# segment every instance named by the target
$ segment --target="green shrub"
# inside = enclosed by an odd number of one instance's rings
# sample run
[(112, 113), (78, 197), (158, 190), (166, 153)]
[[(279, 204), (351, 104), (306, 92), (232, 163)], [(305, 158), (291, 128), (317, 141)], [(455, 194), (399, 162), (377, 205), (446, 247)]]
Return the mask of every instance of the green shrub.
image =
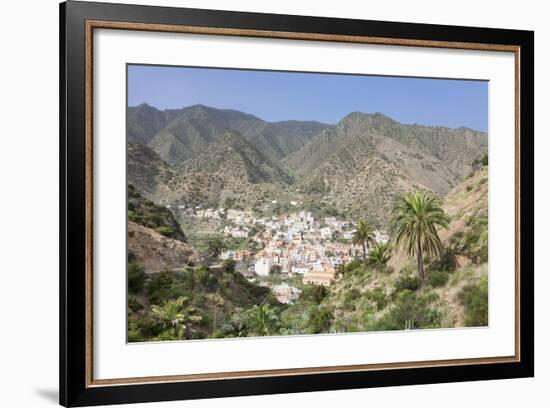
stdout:
[(236, 268), (236, 262), (232, 259), (228, 259), (224, 261), (223, 265), (224, 267), (224, 271), (232, 274), (235, 272)]
[(465, 325), (470, 327), (475, 326), (488, 326), (488, 288), (487, 279), (483, 278), (478, 284), (472, 284), (465, 286), (459, 294), (459, 298), (464, 307), (465, 319)]
[(218, 278), (217, 278), (216, 274), (207, 268), (198, 268), (195, 273), (195, 282), (203, 288), (209, 291), (214, 291), (218, 288), (219, 284)]
[(335, 319), (332, 324), (330, 330), (331, 333), (341, 333), (354, 332), (361, 331), (361, 330), (354, 321), (351, 321), (347, 319)]
[(181, 340), (180, 336), (176, 333), (175, 333), (173, 329), (165, 329), (167, 330), (163, 330), (152, 340), (157, 341), (164, 341)]
[(358, 289), (354, 288), (353, 288), (345, 292), (343, 304), (344, 309), (350, 311), (355, 310), (355, 301), (359, 298), (361, 297), (361, 293)]
[(133, 321), (129, 321), (128, 326), (128, 331), (127, 336), (128, 342), (135, 342), (144, 341), (144, 338), (141, 329), (137, 323)]
[(383, 309), (387, 306), (388, 301), (385, 293), (382, 289), (378, 288), (373, 290), (366, 293), (366, 298), (371, 301), (375, 304), (377, 310), (379, 311)]
[(421, 286), (421, 280), (415, 275), (403, 275), (397, 279), (394, 286), (395, 286), (396, 291), (401, 292), (399, 291), (407, 290), (414, 291), (418, 290)]
[(304, 289), (300, 297), (302, 300), (315, 303), (320, 304), (327, 295), (328, 291), (326, 287), (322, 286), (312, 285), (307, 285)]
[(343, 267), (343, 269), (344, 275), (348, 274), (352, 274), (356, 271), (361, 270), (363, 270), (363, 265), (361, 261), (357, 257)]
[(306, 327), (309, 334), (327, 333), (331, 326), (334, 318), (333, 314), (327, 307), (323, 306), (311, 306), (308, 310), (307, 316), (308, 318)]
[(434, 293), (425, 293), (421, 294), (408, 290), (404, 290), (398, 295), (394, 305), (380, 319), (369, 324), (368, 330), (398, 330), (409, 329), (432, 328), (437, 328), (441, 326), (441, 313), (431, 305), (438, 299), (438, 295)]
[(128, 187), (128, 211), (127, 215), (129, 220), (155, 230), (165, 236), (183, 241), (187, 240), (179, 223), (170, 210), (163, 206), (158, 205), (151, 201), (144, 198), (131, 183)]
[(371, 330), (369, 327), (374, 321), (374, 317), (376, 312), (376, 307), (368, 303), (366, 303), (361, 306), (359, 317), (358, 315), (359, 321), (359, 326), (361, 326), (361, 330)]
[[(282, 334), (294, 335), (299, 334), (305, 334), (308, 314), (308, 310), (312, 303), (304, 302), (300, 300), (296, 303), (291, 305), (282, 311), (281, 316), (281, 320), (283, 324), (283, 327), (281, 331)], [(233, 317), (232, 320), (236, 320)]]
[(145, 315), (137, 318), (133, 318), (128, 320), (128, 341), (131, 342), (140, 341), (144, 341), (150, 339), (155, 336), (159, 333), (159, 328), (149, 315)]
[(226, 323), (222, 323), (217, 329), (213, 331), (212, 337), (215, 338), (229, 338), (236, 337), (235, 329), (234, 329), (233, 325)]
[(479, 168), (480, 165), (485, 166), (489, 165), (488, 164), (488, 152), (485, 152), (483, 156), (473, 161), (472, 165), (474, 168), (474, 172), (475, 170), (475, 169)]
[(128, 306), (132, 312), (137, 312), (143, 309), (144, 307), (137, 299), (135, 296), (129, 296), (128, 299)]
[(428, 281), (431, 286), (435, 287), (439, 287), (443, 286), (447, 283), (449, 279), (449, 275), (447, 272), (439, 271), (432, 271), (428, 273)]
[(450, 272), (455, 270), (457, 266), (456, 256), (453, 247), (445, 247), (442, 253), (438, 257), (437, 259), (429, 263), (427, 267), (427, 271), (446, 271)]
[(482, 165), (487, 166), (488, 164), (489, 159), (488, 157), (488, 153), (485, 153), (481, 160)]
[(135, 294), (139, 292), (143, 289), (145, 281), (146, 275), (142, 266), (131, 261), (128, 265), (127, 277), (128, 279), (128, 289), (129, 293)]
[(455, 253), (462, 254), (468, 257), (476, 264), (481, 264), (488, 261), (488, 218), (486, 213), (478, 213), (469, 217), (466, 222), (466, 228), (464, 232), (456, 233), (451, 240), (451, 247)]
[(160, 226), (156, 228), (155, 227), (155, 231), (162, 235), (166, 236), (167, 237), (173, 237), (175, 234), (175, 229), (169, 226)]
[(257, 299), (262, 299), (266, 297), (270, 292), (269, 288), (251, 284), (249, 290), (252, 296)]
[(153, 274), (150, 281), (147, 286), (147, 293), (151, 304), (160, 304), (164, 301), (177, 298), (179, 296), (171, 295), (171, 289), (174, 282), (174, 274), (168, 271), (164, 271), (157, 274)]
[(356, 288), (352, 288), (351, 290), (347, 291), (345, 295), (344, 296), (344, 301), (354, 301), (360, 297), (361, 296), (361, 292)]
[(467, 236), (467, 254), (475, 263), (479, 264), (484, 263), (488, 261), (488, 232), (485, 226), (485, 229), (481, 231), (472, 230)]

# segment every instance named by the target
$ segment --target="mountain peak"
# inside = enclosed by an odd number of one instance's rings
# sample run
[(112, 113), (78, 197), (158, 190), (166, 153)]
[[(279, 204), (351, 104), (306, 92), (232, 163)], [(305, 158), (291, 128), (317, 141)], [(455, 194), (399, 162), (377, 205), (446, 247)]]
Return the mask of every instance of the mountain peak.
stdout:
[(341, 119), (339, 123), (351, 121), (356, 120), (363, 118), (363, 117), (368, 114), (358, 111), (355, 111), (348, 113), (345, 117)]
[(212, 108), (203, 104), (194, 104), (196, 105), (192, 105), (185, 108), (182, 108), (182, 110), (197, 111), (202, 111), (213, 110), (216, 108)]
[(161, 112), (155, 107), (150, 105), (145, 102), (142, 102), (142, 103), (138, 105), (133, 107), (128, 107), (131, 109), (133, 109), (141, 111), (148, 111)]
[(375, 123), (381, 123), (385, 122), (390, 123), (397, 123), (395, 120), (380, 112), (369, 113), (357, 111), (354, 111), (345, 116), (339, 123), (346, 123), (358, 121), (369, 121)]
[(384, 114), (380, 112), (376, 112), (369, 115), (369, 116), (374, 119), (382, 119), (387, 120), (394, 121), (393, 119)]

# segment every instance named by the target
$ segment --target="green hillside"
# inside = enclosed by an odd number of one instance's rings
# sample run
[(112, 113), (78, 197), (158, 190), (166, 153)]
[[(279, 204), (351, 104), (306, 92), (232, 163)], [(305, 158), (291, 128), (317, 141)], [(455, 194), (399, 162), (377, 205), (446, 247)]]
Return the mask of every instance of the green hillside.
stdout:
[[(338, 279), (328, 287), (302, 284), (300, 277), (288, 281), (302, 290), (298, 300), (292, 304), (280, 304), (270, 293), (270, 289), (258, 282), (250, 282), (237, 272), (233, 261), (207, 266), (202, 261), (177, 267), (158, 273), (148, 273), (135, 259), (131, 260), (128, 271), (129, 303), (129, 341), (168, 340), (246, 336), (287, 335), (367, 331), (486, 326), (488, 322), (488, 234), (487, 211), (488, 175), (486, 166), (482, 166), (451, 191), (442, 202), (442, 208), (448, 219), (448, 226), (437, 231), (443, 246), (439, 255), (425, 258), (426, 280), (417, 277), (416, 258), (405, 254), (395, 246), (395, 236), (391, 236), (388, 246), (381, 244), (373, 248), (365, 262), (358, 258), (338, 269)], [(269, 282), (280, 282), (281, 277), (271, 276)]]
[(133, 185), (128, 184), (128, 220), (152, 229), (158, 232), (159, 234), (185, 242), (185, 235), (181, 229), (180, 225), (170, 210), (151, 201), (145, 198), (137, 191)]
[(168, 271), (150, 275), (146, 274), (139, 264), (131, 263), (129, 267), (129, 300), (128, 304), (129, 326), (128, 338), (130, 342), (142, 341), (212, 338), (221, 337), (235, 337), (244, 334), (244, 323), (247, 312), (263, 302), (276, 305), (277, 302), (269, 298), (269, 289), (250, 283), (234, 269), (234, 264), (228, 262), (218, 269), (210, 269), (205, 267), (187, 268), (178, 272)]
[(218, 141), (211, 144), (207, 150), (187, 161), (176, 170), (177, 174), (169, 183), (170, 191), (163, 195), (163, 199), (168, 202), (182, 202), (189, 205), (197, 206), (216, 207), (225, 205), (230, 202), (235, 206), (246, 208), (254, 208), (272, 200), (287, 191), (293, 183), (292, 177), (277, 164), (268, 158), (237, 132), (228, 132), (220, 137)]
[(144, 104), (137, 107), (129, 107), (128, 112), (128, 142), (144, 144), (151, 148), (165, 161), (171, 165), (179, 165), (195, 155), (204, 151), (210, 144), (215, 142), (227, 132), (238, 132), (254, 146), (260, 150), (271, 160), (278, 160), (301, 147), (308, 141), (327, 126), (318, 122), (304, 121), (266, 122), (252, 115), (229, 109), (218, 109), (201, 105), (196, 105), (180, 109), (161, 111)]

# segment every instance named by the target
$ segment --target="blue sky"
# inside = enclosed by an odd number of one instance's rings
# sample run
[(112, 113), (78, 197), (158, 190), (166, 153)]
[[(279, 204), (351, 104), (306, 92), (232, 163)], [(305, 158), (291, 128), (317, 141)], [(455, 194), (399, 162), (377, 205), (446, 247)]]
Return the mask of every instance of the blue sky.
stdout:
[(199, 104), (220, 108), (234, 109), (255, 115), (266, 121), (295, 120), (314, 120), (331, 124), (336, 123), (349, 113), (355, 111), (371, 113), (380, 112), (402, 123), (414, 123), (436, 126), (458, 127), (463, 126), (482, 131), (488, 131), (488, 81), (452, 80), (336, 74), (320, 74), (288, 72), (133, 65), (128, 65), (128, 106), (135, 106), (145, 102), (159, 109), (176, 108)]

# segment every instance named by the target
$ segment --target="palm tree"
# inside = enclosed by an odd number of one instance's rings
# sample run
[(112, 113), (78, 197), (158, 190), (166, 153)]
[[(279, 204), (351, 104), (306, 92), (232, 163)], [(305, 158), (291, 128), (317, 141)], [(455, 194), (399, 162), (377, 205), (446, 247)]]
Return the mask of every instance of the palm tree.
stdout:
[(449, 222), (449, 218), (442, 209), (440, 200), (434, 196), (424, 191), (413, 192), (405, 193), (398, 201), (393, 211), (393, 216), (391, 222), (393, 230), (396, 246), (400, 246), (406, 250), (409, 256), (417, 256), (417, 269), (419, 278), (424, 280), (424, 256), (431, 257), (435, 256), (441, 253), (443, 246), (436, 230), (437, 225), (446, 229)]
[(218, 238), (212, 238), (207, 241), (207, 251), (209, 256), (214, 259), (217, 259), (225, 247), (225, 245), (222, 239)]
[(266, 304), (265, 300), (259, 305), (255, 305), (249, 310), (246, 324), (248, 329), (251, 334), (263, 336), (272, 334), (279, 322), (279, 318), (273, 308)]
[(374, 230), (373, 228), (367, 220), (360, 220), (357, 226), (356, 230), (353, 235), (353, 243), (357, 245), (361, 245), (363, 254), (363, 260), (366, 260), (367, 251), (370, 245), (376, 244)]
[(376, 244), (369, 252), (367, 260), (368, 265), (376, 268), (383, 269), (385, 268), (390, 256), (387, 244), (383, 243), (379, 244)]
[(151, 314), (156, 321), (160, 324), (164, 330), (172, 328), (174, 333), (174, 338), (181, 338), (189, 323), (195, 323), (201, 321), (202, 318), (194, 307), (186, 305), (188, 298), (186, 297), (178, 297), (178, 298), (165, 301), (162, 306), (156, 305), (152, 305)]

